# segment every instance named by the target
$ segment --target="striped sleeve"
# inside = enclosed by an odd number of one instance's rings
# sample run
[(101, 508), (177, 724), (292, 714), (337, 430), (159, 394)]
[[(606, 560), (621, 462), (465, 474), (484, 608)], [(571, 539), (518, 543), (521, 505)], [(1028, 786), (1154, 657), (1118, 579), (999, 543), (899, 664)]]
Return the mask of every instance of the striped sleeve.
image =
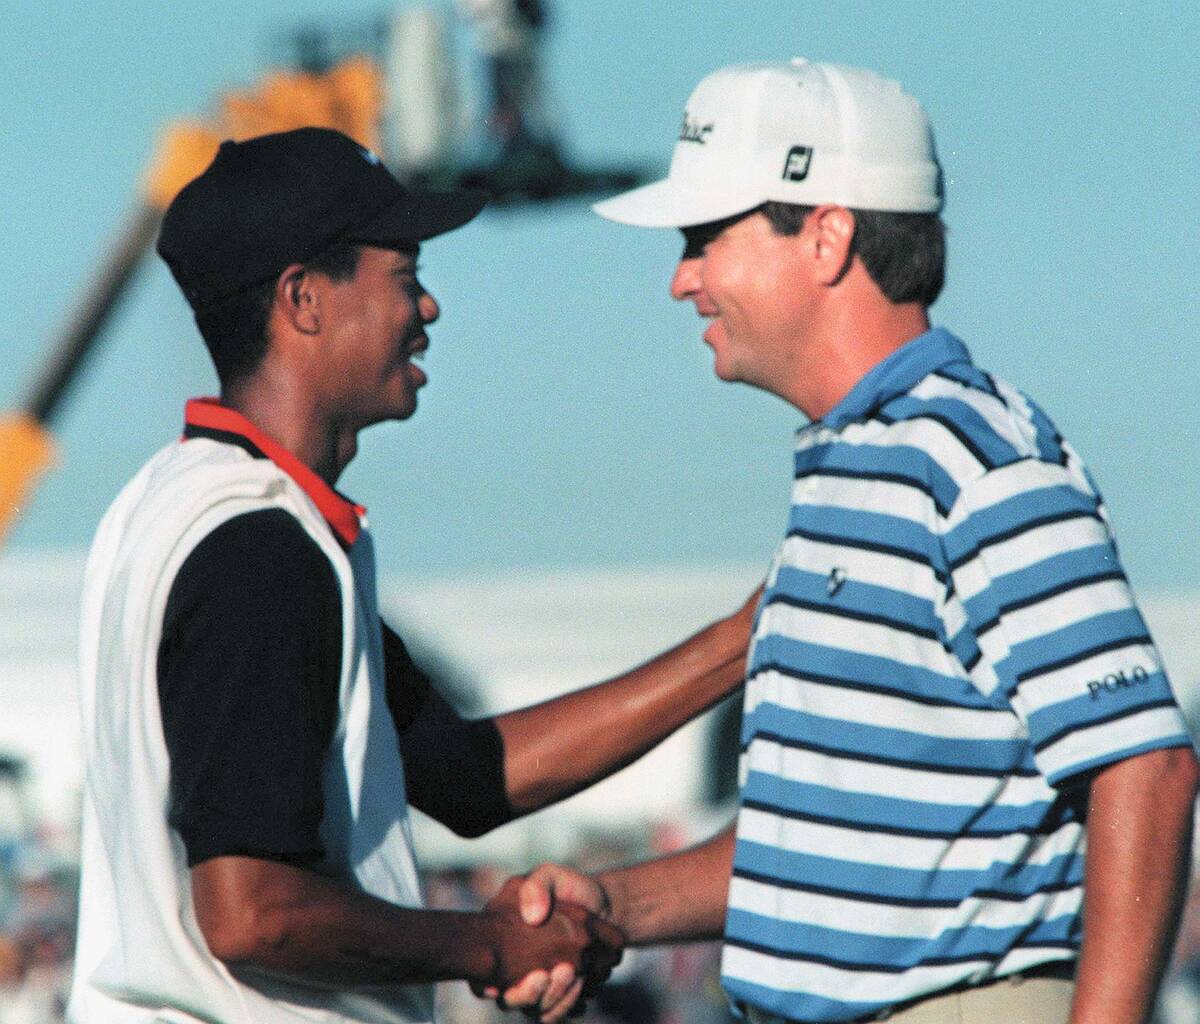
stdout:
[(991, 470), (964, 487), (949, 516), (944, 541), (954, 592), (966, 615), (959, 635), (951, 639), (954, 650), (975, 650), (980, 661), (990, 663), (998, 688), (1027, 728), (1038, 767), (1052, 785), (1061, 785), (1080, 773), (1154, 749), (1191, 743), (1156, 649), (1123, 572), (1102, 503), (1084, 477), (1063, 464), (1028, 458)]

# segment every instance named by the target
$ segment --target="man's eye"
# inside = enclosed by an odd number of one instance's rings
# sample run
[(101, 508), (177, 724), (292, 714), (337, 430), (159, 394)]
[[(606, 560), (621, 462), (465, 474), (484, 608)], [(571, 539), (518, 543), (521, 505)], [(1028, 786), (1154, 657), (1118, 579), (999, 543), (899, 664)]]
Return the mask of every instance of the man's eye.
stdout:
[(685, 241), (684, 258), (694, 258), (704, 255), (708, 247), (718, 239), (736, 218), (718, 221), (681, 230)]

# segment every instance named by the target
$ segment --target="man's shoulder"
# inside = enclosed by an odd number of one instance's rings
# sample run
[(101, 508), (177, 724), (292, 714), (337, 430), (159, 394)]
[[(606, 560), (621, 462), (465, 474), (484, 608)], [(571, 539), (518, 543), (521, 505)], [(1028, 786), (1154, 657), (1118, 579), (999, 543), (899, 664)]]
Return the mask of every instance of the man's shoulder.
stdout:
[(273, 504), (288, 488), (291, 479), (269, 459), (255, 457), (238, 447), (201, 438), (177, 441), (166, 446), (149, 459), (121, 491), (106, 513), (106, 519), (118, 519), (152, 528), (155, 524), (184, 526), (190, 521), (210, 514), (224, 504), (251, 506)]
[(891, 444), (915, 449), (948, 472), (958, 485), (964, 486), (997, 469), (1028, 460), (1064, 463), (1068, 456), (1065, 444), (1053, 422), (1026, 394), (999, 377), (966, 363), (949, 365), (930, 372), (905, 393), (886, 402), (877, 414)]
[(255, 458), (238, 447), (203, 439), (174, 442), (157, 452), (128, 483), (108, 509), (93, 540), (89, 577), (158, 574), (162, 567), (176, 564), (213, 530), (235, 517), (258, 510), (281, 509), (302, 524), (311, 519), (309, 534), (318, 534), (324, 525), (286, 474), (270, 460)]
[(236, 479), (260, 481), (264, 479), (264, 470), (270, 471), (272, 467), (268, 460), (255, 459), (238, 447), (205, 439), (186, 439), (180, 438), (165, 445), (149, 458), (122, 488), (106, 512), (108, 517), (147, 506), (163, 495), (177, 499), (181, 492), (209, 490)]

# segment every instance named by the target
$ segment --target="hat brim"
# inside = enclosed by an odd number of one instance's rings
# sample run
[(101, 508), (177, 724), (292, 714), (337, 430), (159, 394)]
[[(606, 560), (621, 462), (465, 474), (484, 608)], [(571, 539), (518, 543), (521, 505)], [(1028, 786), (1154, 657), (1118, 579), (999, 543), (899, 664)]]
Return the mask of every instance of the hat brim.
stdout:
[(389, 246), (418, 243), (456, 229), (471, 221), (483, 208), (489, 197), (485, 192), (469, 190), (447, 190), (443, 191), (410, 192), (364, 224), (357, 226), (346, 233), (346, 240), (351, 242)]
[(754, 209), (765, 201), (758, 188), (733, 189), (723, 182), (720, 189), (706, 189), (686, 186), (666, 178), (594, 204), (591, 208), (599, 215), (615, 222), (634, 226), (660, 228), (681, 228), (717, 221)]

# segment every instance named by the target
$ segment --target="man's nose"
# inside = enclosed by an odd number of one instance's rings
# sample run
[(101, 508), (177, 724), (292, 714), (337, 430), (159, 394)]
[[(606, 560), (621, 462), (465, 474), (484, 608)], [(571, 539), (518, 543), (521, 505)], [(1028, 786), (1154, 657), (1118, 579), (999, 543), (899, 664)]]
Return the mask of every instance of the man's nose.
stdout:
[(684, 256), (678, 263), (671, 281), (670, 294), (675, 300), (684, 300), (695, 294), (699, 287), (699, 258)]
[(440, 307), (433, 295), (427, 291), (423, 291), (418, 301), (418, 309), (423, 322), (427, 324), (434, 322), (440, 316)]

